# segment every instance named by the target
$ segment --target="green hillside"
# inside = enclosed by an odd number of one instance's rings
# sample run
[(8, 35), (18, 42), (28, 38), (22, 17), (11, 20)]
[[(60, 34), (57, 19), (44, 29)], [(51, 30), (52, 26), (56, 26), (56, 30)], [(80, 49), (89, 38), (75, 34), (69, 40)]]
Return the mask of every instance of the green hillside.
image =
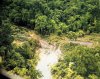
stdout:
[(42, 72), (41, 72), (35, 68), (39, 60), (40, 47), (41, 48), (43, 48), (40, 41), (42, 40), (46, 41), (49, 45), (54, 46), (56, 47), (54, 48), (60, 47), (62, 54), (57, 63), (53, 66), (52, 65), (51, 73), (53, 78), (51, 79), (100, 79), (100, 1), (98, 0), (1, 0), (0, 7), (0, 72), (1, 74), (2, 69), (6, 70), (9, 74), (12, 73), (22, 77), (25, 79), (38, 79), (42, 76)]

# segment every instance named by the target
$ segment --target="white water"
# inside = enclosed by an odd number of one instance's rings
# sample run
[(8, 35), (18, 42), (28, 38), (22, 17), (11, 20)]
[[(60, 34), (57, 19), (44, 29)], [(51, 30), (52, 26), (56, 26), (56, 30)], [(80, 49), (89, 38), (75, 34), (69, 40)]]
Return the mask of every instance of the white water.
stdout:
[(41, 46), (40, 50), (40, 54), (39, 55), (40, 59), (36, 67), (36, 69), (40, 71), (42, 74), (43, 75), (42, 78), (39, 79), (52, 79), (51, 70), (51, 66), (57, 63), (60, 55), (61, 53), (59, 46), (57, 49), (55, 45), (50, 45), (46, 42), (42, 41), (40, 41)]

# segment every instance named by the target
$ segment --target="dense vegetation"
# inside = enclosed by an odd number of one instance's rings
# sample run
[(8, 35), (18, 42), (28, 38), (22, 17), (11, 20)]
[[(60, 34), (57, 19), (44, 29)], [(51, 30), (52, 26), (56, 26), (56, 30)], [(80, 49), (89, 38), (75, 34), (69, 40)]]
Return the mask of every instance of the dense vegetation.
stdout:
[(64, 33), (68, 33), (69, 31), (73, 31), (75, 32), (80, 30), (84, 31), (88, 33), (95, 32), (99, 32), (100, 27), (99, 26), (100, 21), (99, 16), (100, 18), (99, 11), (100, 13), (99, 6), (99, 0), (55, 0), (57, 1), (51, 0), (29, 0), (31, 1), (25, 0), (6, 0), (8, 6), (6, 7), (6, 11), (4, 11), (7, 16), (10, 20), (12, 22), (15, 24), (29, 28), (36, 30), (39, 33), (43, 35), (47, 35), (51, 33), (57, 33), (58, 35)]
[[(25, 78), (26, 79), (38, 79), (39, 75), (40, 76), (39, 72), (35, 69), (35, 67), (37, 63), (36, 48), (38, 47), (37, 45), (37, 41), (33, 39), (25, 39), (24, 37), (19, 37), (19, 33), (21, 36), (23, 35), (21, 35), (23, 31), (23, 34), (26, 30), (23, 28), (19, 28), (17, 27), (13, 24), (8, 16), (10, 11), (8, 9), (10, 5), (10, 4), (9, 0), (5, 0), (7, 1), (1, 3), (0, 6), (0, 12), (1, 10), (0, 15), (0, 72), (1, 74), (1, 69), (5, 69), (6, 70), (10, 72), (8, 73), (11, 73), (19, 75)], [(13, 41), (16, 40), (16, 38), (18, 42), (18, 40), (22, 40), (23, 43), (19, 45), (18, 45), (15, 43), (14, 45)]]
[(70, 44), (66, 44), (68, 45), (64, 45), (63, 50), (64, 54), (63, 55), (64, 58), (62, 58), (60, 59), (58, 64), (57, 65), (53, 67), (52, 74), (54, 75), (54, 79), (60, 79), (58, 78), (63, 79), (99, 79), (100, 77), (100, 66), (99, 68), (100, 64), (100, 47), (92, 48), (90, 48), (78, 45)]
[[(99, 33), (100, 31), (100, 8), (99, 0), (1, 0), (0, 7), (0, 66), (10, 72), (17, 74), (21, 76), (27, 76), (27, 78), (34, 79), (38, 79), (39, 75), (40, 76), (38, 71), (34, 69), (37, 62), (36, 53), (35, 51), (37, 46), (37, 42), (34, 40), (25, 40), (25, 41), (22, 45), (18, 46), (13, 44), (13, 41), (16, 39), (15, 34), (16, 30), (15, 25), (19, 26), (18, 27), (18, 28), (23, 27), (30, 29), (31, 29), (42, 35), (49, 35), (53, 33), (54, 34), (60, 35), (65, 34), (68, 38), (72, 39), (76, 39), (77, 37), (81, 37), (85, 35), (86, 34), (94, 33)], [(67, 50), (65, 51), (64, 52), (64, 58), (59, 61), (59, 62), (53, 70), (54, 75), (56, 79), (60, 79), (58, 78), (64, 79), (68, 78), (69, 79), (75, 79), (73, 78), (80, 79), (84, 79), (88, 78), (91, 79), (99, 79), (100, 77), (100, 67), (99, 69), (100, 63), (100, 51), (99, 47), (94, 48), (90, 48), (79, 46), (70, 45), (63, 47)], [(21, 33), (22, 29), (19, 29), (21, 30), (16, 33)], [(23, 39), (19, 37), (21, 40)]]
[[(3, 22), (5, 22), (1, 29), (0, 36), (1, 37), (0, 40), (0, 59), (1, 57), (0, 66), (1, 68), (6, 70), (10, 72), (8, 73), (13, 73), (21, 76), (25, 78), (26, 79), (35, 79), (33, 78), (37, 79), (41, 76), (37, 70), (36, 71), (35, 67), (37, 63), (37, 59), (36, 50), (38, 46), (37, 43), (37, 41), (33, 39), (28, 39), (24, 37), (20, 37), (19, 35), (23, 36), (19, 33), (22, 33), (23, 31), (17, 28), (12, 30), (12, 26), (14, 25), (9, 26), (11, 25), (6, 21)], [(14, 44), (13, 41), (14, 41), (18, 40), (16, 41), (20, 40), (19, 41), (21, 40), (22, 42), (23, 43), (19, 45), (18, 46), (16, 42)]]

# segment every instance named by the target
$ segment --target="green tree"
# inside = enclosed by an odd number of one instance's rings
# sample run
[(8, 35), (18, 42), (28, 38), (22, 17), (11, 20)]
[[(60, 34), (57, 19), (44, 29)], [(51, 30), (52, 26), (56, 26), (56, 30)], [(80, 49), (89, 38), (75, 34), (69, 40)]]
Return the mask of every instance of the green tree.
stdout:
[(10, 22), (8, 20), (4, 20), (3, 19), (2, 24), (0, 27), (0, 55), (4, 57), (5, 57), (10, 50), (11, 48), (11, 44), (13, 40), (12, 31)]
[(100, 51), (100, 47), (92, 48), (85, 47), (81, 46), (72, 45), (68, 45), (64, 46), (64, 51), (65, 53), (63, 55), (64, 58), (61, 59), (55, 67), (54, 65), (53, 72), (52, 72), (56, 78), (57, 75), (57, 78), (60, 78), (61, 75), (61, 79), (65, 78), (69, 79), (70, 78), (74, 78), (76, 79), (80, 74), (80, 77), (84, 77), (81, 79), (86, 79), (84, 78), (90, 79), (91, 77), (91, 79), (95, 78), (98, 79), (100, 76), (99, 77), (100, 71), (100, 67), (99, 69), (100, 63), (99, 65), (100, 55), (99, 57)]

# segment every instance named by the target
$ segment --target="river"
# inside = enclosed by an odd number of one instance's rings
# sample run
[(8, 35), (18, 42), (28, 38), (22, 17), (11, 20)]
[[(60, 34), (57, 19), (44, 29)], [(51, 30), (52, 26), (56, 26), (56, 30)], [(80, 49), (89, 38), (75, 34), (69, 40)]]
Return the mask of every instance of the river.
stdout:
[(40, 71), (42, 75), (43, 76), (39, 79), (52, 79), (51, 69), (51, 65), (52, 66), (57, 63), (61, 54), (61, 51), (59, 45), (58, 48), (55, 44), (53, 45), (49, 45), (46, 41), (42, 40), (40, 40), (41, 49), (40, 47), (39, 51), (40, 49), (39, 59), (40, 59), (36, 67), (36, 69)]

